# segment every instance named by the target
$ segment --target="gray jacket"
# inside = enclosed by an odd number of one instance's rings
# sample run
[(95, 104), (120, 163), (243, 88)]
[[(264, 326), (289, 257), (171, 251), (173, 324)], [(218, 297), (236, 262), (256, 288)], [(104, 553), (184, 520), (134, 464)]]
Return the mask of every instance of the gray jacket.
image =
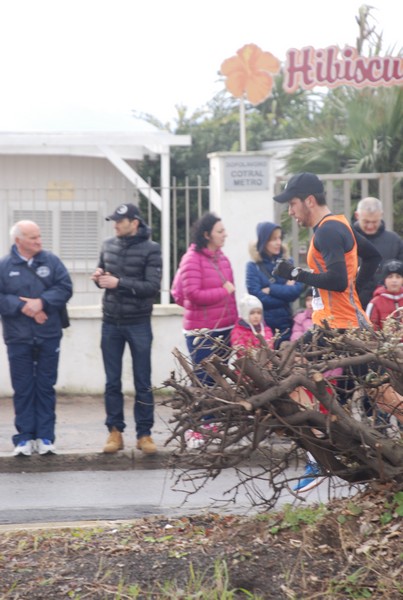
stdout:
[(374, 276), (370, 279), (360, 288), (359, 295), (360, 300), (364, 309), (370, 301), (376, 288), (382, 283), (381, 273), (384, 262), (391, 259), (396, 259), (403, 262), (403, 242), (399, 235), (395, 232), (386, 230), (383, 220), (378, 230), (374, 235), (366, 235), (360, 227), (357, 220), (353, 225), (353, 229), (357, 231), (375, 246), (375, 247), (381, 255), (382, 259)]

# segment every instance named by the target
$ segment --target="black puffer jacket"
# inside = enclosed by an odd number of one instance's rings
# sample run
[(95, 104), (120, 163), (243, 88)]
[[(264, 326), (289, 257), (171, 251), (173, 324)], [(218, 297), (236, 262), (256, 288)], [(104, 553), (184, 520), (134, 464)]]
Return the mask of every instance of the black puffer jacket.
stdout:
[(353, 228), (371, 242), (382, 256), (382, 260), (374, 276), (364, 284), (359, 291), (359, 297), (363, 307), (365, 309), (372, 297), (375, 290), (382, 282), (382, 267), (385, 262), (390, 259), (396, 259), (403, 262), (403, 242), (399, 235), (395, 232), (386, 230), (383, 220), (380, 226), (376, 233), (372, 235), (365, 234), (362, 230), (357, 221), (353, 224)]
[(146, 322), (151, 316), (153, 304), (160, 289), (162, 266), (161, 250), (159, 244), (150, 240), (150, 229), (141, 222), (136, 236), (117, 237), (111, 238), (104, 241), (98, 266), (105, 271), (119, 278), (119, 286), (114, 289), (106, 289), (103, 298), (103, 317), (105, 322), (127, 324)]

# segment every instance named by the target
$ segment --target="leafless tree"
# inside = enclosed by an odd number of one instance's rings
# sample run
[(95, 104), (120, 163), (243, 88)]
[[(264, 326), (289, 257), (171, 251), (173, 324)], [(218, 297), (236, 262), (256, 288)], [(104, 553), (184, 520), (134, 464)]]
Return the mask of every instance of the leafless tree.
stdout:
[[(175, 465), (186, 464), (186, 477), (201, 485), (209, 478), (214, 478), (226, 467), (236, 467), (243, 484), (254, 486), (258, 480), (268, 481), (271, 492), (261, 494), (263, 503), (273, 501), (287, 483), (286, 470), (299, 452), (309, 451), (329, 477), (336, 476), (351, 484), (374, 482), (388, 483), (401, 489), (403, 485), (403, 445), (397, 423), (403, 421), (403, 405), (399, 406), (399, 395), (393, 406), (386, 407), (390, 414), (385, 415), (385, 404), (379, 401), (385, 388), (403, 394), (403, 360), (402, 327), (392, 318), (382, 332), (356, 331), (341, 333), (328, 330), (326, 346), (318, 344), (316, 337), (308, 346), (299, 341), (284, 345), (278, 350), (272, 350), (261, 338), (261, 348), (246, 352), (240, 359), (228, 348), (230, 360), (223, 360), (214, 354), (202, 365), (215, 382), (214, 386), (201, 385), (188, 358), (175, 349), (178, 368), (165, 383), (174, 393), (164, 402), (172, 407), (171, 435), (167, 443), (176, 442)], [(199, 432), (205, 441), (197, 451), (187, 450), (185, 435), (189, 429)], [(313, 399), (311, 404), (302, 406), (298, 399), (298, 390), (308, 390)], [(275, 452), (279, 438), (289, 442), (280, 454)], [(328, 373), (336, 369), (342, 369), (342, 374), (336, 378)], [(253, 472), (244, 470), (244, 464), (259, 466)]]

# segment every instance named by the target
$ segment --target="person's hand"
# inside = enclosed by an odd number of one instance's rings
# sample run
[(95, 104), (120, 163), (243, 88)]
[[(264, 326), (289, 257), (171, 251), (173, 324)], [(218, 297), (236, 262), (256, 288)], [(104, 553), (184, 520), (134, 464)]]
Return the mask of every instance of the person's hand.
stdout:
[(107, 289), (114, 289), (118, 287), (119, 282), (119, 278), (116, 277), (112, 275), (108, 272), (107, 272), (103, 274), (102, 274), (98, 277), (97, 282), (100, 288)]
[(44, 311), (43, 310), (39, 312), (34, 316), (35, 323), (36, 322), (39, 324), (43, 324), (47, 321), (48, 317)]
[(99, 277), (104, 274), (104, 272), (102, 268), (98, 267), (91, 276), (91, 280), (98, 282)]
[(223, 285), (223, 286), (227, 291), (230, 295), (231, 294), (235, 292), (235, 287), (230, 281), (226, 281)]
[(261, 291), (266, 294), (269, 295), (270, 293), (270, 289), (269, 287), (265, 287), (264, 289), (263, 287)]
[(289, 260), (282, 259), (277, 260), (274, 268), (272, 272), (273, 276), (278, 276), (288, 280), (294, 279), (292, 278), (291, 273), (295, 267)]
[(43, 301), (39, 298), (35, 298), (19, 297), (19, 299), (25, 303), (21, 310), (23, 314), (29, 317), (34, 318), (36, 314), (43, 310)]

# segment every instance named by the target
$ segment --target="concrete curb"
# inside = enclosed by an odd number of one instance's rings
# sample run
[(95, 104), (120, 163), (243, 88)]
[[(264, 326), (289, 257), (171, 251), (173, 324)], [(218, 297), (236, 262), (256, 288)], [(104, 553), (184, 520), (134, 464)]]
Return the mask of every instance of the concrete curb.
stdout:
[[(145, 455), (138, 451), (129, 450), (119, 452), (115, 454), (93, 453), (72, 453), (48, 455), (43, 456), (35, 454), (30, 457), (20, 456), (16, 457), (12, 456), (0, 457), (0, 473), (26, 473), (49, 472), (84, 471), (124, 471), (135, 470), (178, 469), (203, 468), (192, 464), (192, 459), (201, 451), (190, 451), (183, 454), (178, 454), (170, 450), (159, 451), (153, 455)], [(291, 443), (278, 443), (257, 451), (248, 459), (243, 461), (236, 466), (257, 466), (271, 459), (281, 459), (290, 451)]]
[[(102, 452), (107, 436), (107, 431), (104, 422), (105, 416), (102, 396), (62, 396), (58, 399), (57, 408), (56, 446), (57, 454), (42, 456), (34, 454), (30, 457), (12, 455), (13, 446), (11, 440), (15, 431), (12, 399), (8, 397), (1, 398), (0, 443), (0, 473), (23, 473), (77, 471), (114, 471), (203, 468), (203, 460), (197, 460), (199, 466), (195, 466), (195, 457), (202, 457), (201, 450), (189, 450), (180, 455), (177, 441), (166, 444), (171, 435), (170, 424), (173, 414), (172, 409), (156, 398), (155, 409), (155, 424), (151, 434), (159, 450), (153, 455), (145, 455), (136, 448), (136, 437), (133, 418), (133, 398), (125, 397), (125, 410), (127, 425), (124, 435), (125, 449), (115, 454), (106, 454)], [(254, 455), (241, 464), (248, 466), (267, 464), (271, 457), (279, 459), (290, 450), (291, 441), (274, 435), (271, 440), (264, 443), (262, 447), (255, 451)], [(236, 449), (231, 447), (231, 457), (236, 453)]]
[(79, 453), (47, 455), (43, 456), (35, 454), (30, 457), (21, 456), (15, 457), (0, 457), (0, 473), (14, 473), (51, 472), (76, 471), (97, 471), (102, 470), (109, 471), (116, 470), (153, 469), (168, 468), (170, 460), (171, 453), (165, 452), (158, 452), (157, 454), (145, 456), (134, 451), (125, 451), (114, 454), (94, 453)]

